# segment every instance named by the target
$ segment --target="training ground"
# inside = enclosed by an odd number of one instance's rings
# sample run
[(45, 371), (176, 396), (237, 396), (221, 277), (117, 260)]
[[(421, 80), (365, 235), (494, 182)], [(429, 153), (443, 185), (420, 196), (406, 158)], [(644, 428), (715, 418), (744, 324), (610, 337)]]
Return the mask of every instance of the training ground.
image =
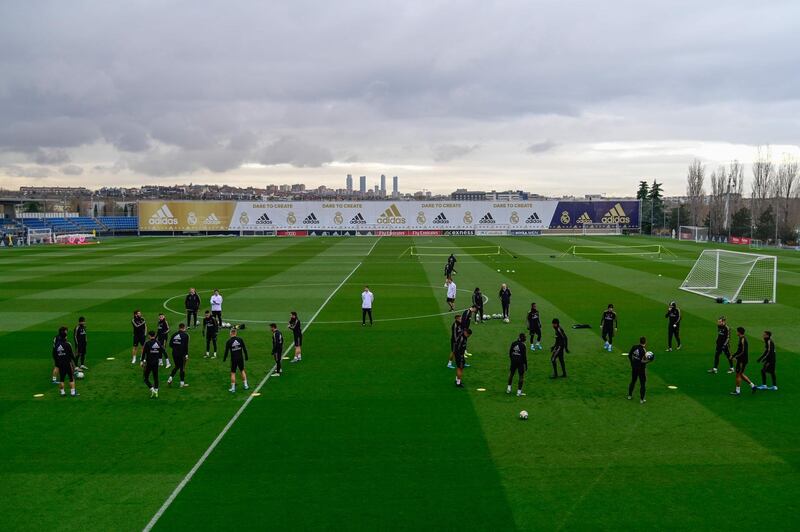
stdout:
[[(376, 238), (193, 238), (110, 238), (95, 246), (44, 246), (0, 251), (0, 346), (0, 530), (141, 530), (151, 524), (158, 530), (522, 530), (799, 529), (796, 506), (800, 489), (800, 360), (800, 252), (779, 252), (777, 304), (725, 305), (677, 289), (703, 248), (700, 244), (630, 237)], [(187, 389), (169, 388), (162, 370), (160, 399), (151, 401), (139, 367), (130, 365), (131, 311), (141, 309), (151, 329), (164, 310), (174, 332), (182, 319), (183, 295), (196, 286), (206, 309), (212, 288), (223, 290), (225, 321), (245, 324), (251, 390), (228, 393), (228, 364), (204, 358), (200, 328), (192, 331)], [(497, 290), (506, 281), (513, 292), (511, 324), (496, 320), (474, 326), (464, 390), (454, 388), (454, 370), (446, 369), (452, 313), (446, 312), (442, 257), (410, 256), (411, 245), (439, 246), (457, 255), (458, 308), (465, 308), (476, 285), (487, 295), (486, 312), (500, 313)], [(778, 390), (732, 397), (733, 375), (705, 373), (712, 363), (716, 317), (727, 314), (731, 327), (746, 326), (750, 343), (749, 376), (760, 384), (761, 331), (772, 329), (777, 347)], [(550, 380), (549, 351), (530, 352), (525, 398), (505, 395), (509, 345), (524, 328), (526, 311), (535, 300), (545, 322), (544, 348), (553, 343), (549, 320), (559, 317), (569, 336), (568, 379)], [(86, 378), (78, 383), (80, 398), (61, 398), (50, 380), (52, 339), (61, 324), (73, 328), (81, 314), (87, 318), (89, 345)], [(264, 381), (272, 365), (267, 323), (276, 321), (291, 345), (287, 323), (290, 310), (296, 310), (306, 328), (302, 364), (285, 364), (284, 375)], [(657, 358), (649, 368), (647, 404), (626, 400), (630, 363), (621, 354), (645, 334)], [(664, 244), (675, 256), (559, 256), (573, 244)], [(683, 350), (666, 354), (666, 307), (673, 298), (683, 311)], [(613, 353), (603, 352), (597, 324), (608, 302), (615, 305), (621, 323)], [(360, 292), (367, 283), (375, 294), (375, 327), (361, 328)], [(500, 255), (471, 255), (462, 248), (500, 245)], [(591, 323), (591, 330), (572, 330), (573, 323)], [(531, 414), (528, 422), (517, 419), (523, 408)]]

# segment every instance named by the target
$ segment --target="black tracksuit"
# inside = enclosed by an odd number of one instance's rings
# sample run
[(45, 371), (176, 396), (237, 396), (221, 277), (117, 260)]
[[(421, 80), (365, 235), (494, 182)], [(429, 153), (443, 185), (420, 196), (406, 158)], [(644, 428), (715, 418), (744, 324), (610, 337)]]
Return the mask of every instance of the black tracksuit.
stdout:
[(551, 360), (553, 371), (553, 377), (557, 377), (557, 366), (556, 361), (560, 362), (563, 377), (566, 377), (566, 373), (564, 357), (565, 352), (568, 351), (568, 339), (562, 327), (558, 326), (555, 330), (555, 343), (551, 348)]
[(75, 344), (77, 353), (76, 356), (76, 365), (84, 365), (85, 361), (85, 357), (87, 350), (87, 333), (85, 325), (79, 324), (74, 329), (73, 337)]
[(223, 359), (223, 363), (227, 358), (230, 353), (231, 359), (231, 373), (235, 373), (236, 370), (243, 371), (245, 367), (244, 361), (249, 359), (247, 349), (243, 339), (237, 336), (232, 336), (227, 340)]
[(475, 319), (476, 323), (481, 322), (483, 318), (484, 312), (484, 306), (483, 295), (480, 290), (474, 290), (472, 298), (472, 303), (476, 308), (476, 317)]
[(294, 342), (294, 347), (301, 347), (303, 337), (302, 326), (299, 318), (291, 318), (287, 326), (292, 330)]
[[(159, 386), (158, 372), (159, 362), (163, 356), (166, 356), (166, 350), (163, 344), (155, 339), (150, 339), (145, 342), (143, 350), (143, 355), (145, 363), (143, 378), (144, 382), (148, 388), (153, 388), (158, 390)], [(152, 374), (154, 382), (151, 385), (150, 377)]]
[(272, 354), (275, 362), (276, 368), (276, 373), (280, 374), (282, 370), (281, 361), (282, 363), (282, 357), (284, 346), (284, 341), (282, 333), (277, 329), (273, 332), (272, 339)]
[(614, 331), (618, 327), (617, 316), (614, 310), (605, 310), (601, 318), (602, 338), (606, 343), (613, 344)]
[(451, 352), (455, 352), (455, 345), (457, 340), (462, 334), (462, 329), (460, 323), (454, 320), (451, 326)]
[(213, 316), (209, 316), (203, 318), (203, 331), (206, 341), (206, 351), (208, 354), (210, 345), (213, 343), (213, 350), (215, 354), (217, 351), (217, 345), (218, 325), (216, 320)]
[(517, 340), (511, 344), (509, 351), (510, 365), (510, 370), (508, 380), (508, 386), (511, 386), (515, 373), (518, 373), (519, 377), (518, 382), (518, 390), (521, 390), (523, 386), (524, 375), (527, 370), (528, 363), (527, 360), (526, 346), (524, 342)]
[(532, 345), (534, 342), (534, 336), (536, 336), (536, 341), (537, 343), (541, 341), (542, 333), (542, 326), (540, 316), (538, 309), (534, 311), (529, 311), (527, 317), (528, 329), (530, 333), (530, 338)]
[(175, 376), (176, 372), (180, 371), (180, 381), (183, 383), (185, 379), (185, 366), (189, 353), (189, 336), (186, 332), (178, 331), (172, 335), (169, 344), (172, 351), (172, 355), (174, 366), (171, 373), (171, 377)]
[(501, 302), (502, 308), (503, 319), (509, 318), (509, 313), (511, 297), (511, 292), (509, 288), (501, 289), (499, 292), (499, 297)]
[(460, 326), (462, 330), (470, 327), (470, 324), (473, 317), (473, 313), (469, 307), (462, 312), (461, 319), (461, 324)]
[(462, 333), (456, 340), (454, 344), (454, 356), (457, 368), (464, 368), (465, 366), (466, 358), (465, 354), (466, 354), (468, 338)]
[(744, 372), (749, 361), (749, 346), (746, 337), (743, 336), (738, 339), (737, 351), (732, 355), (732, 359), (736, 361), (735, 368), (736, 373), (744, 373)]
[(192, 294), (191, 293), (186, 295), (185, 302), (185, 307), (187, 316), (187, 320), (186, 324), (189, 328), (190, 326), (197, 327), (197, 314), (200, 307), (201, 301), (198, 293)]
[[(156, 338), (162, 346), (166, 346), (168, 341), (168, 335), (170, 328), (166, 318), (158, 320), (157, 329), (157, 334)], [(165, 348), (163, 357), (166, 362), (168, 358)]]
[(763, 386), (767, 384), (767, 374), (771, 375), (772, 385), (776, 387), (776, 355), (774, 343), (771, 338), (765, 340), (765, 347), (764, 352), (761, 357), (759, 357), (758, 362), (763, 363), (761, 371), (762, 381)]
[(133, 329), (133, 346), (143, 346), (146, 341), (146, 320), (142, 317), (133, 317), (131, 322)]
[(670, 307), (665, 316), (668, 320), (668, 348), (672, 348), (673, 337), (674, 338), (679, 348), (681, 346), (680, 333), (681, 311), (676, 307)]
[(628, 397), (632, 396), (637, 379), (640, 384), (640, 399), (644, 401), (646, 392), (646, 361), (645, 357), (646, 351), (644, 346), (638, 344), (633, 346), (629, 352), (629, 358), (631, 366), (631, 379), (628, 390)]
[(731, 357), (729, 344), (730, 340), (730, 329), (726, 324), (718, 325), (718, 330), (716, 342), (716, 345), (713, 368), (718, 368), (720, 356), (723, 352), (725, 354), (731, 368), (733, 368), (733, 363)]
[(75, 356), (72, 347), (65, 337), (60, 336), (56, 336), (53, 342), (52, 355), (55, 367), (59, 369), (59, 378), (63, 384), (68, 376), (71, 383), (74, 379), (74, 372)]

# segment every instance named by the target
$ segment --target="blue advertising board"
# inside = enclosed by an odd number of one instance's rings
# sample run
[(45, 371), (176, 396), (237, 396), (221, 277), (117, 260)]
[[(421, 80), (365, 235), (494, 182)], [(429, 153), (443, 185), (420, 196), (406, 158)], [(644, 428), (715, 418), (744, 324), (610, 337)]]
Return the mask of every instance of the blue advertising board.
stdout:
[(600, 201), (559, 201), (550, 224), (551, 229), (579, 228), (587, 224), (597, 224), (618, 225), (622, 228), (640, 228), (639, 211), (639, 200), (633, 200), (602, 200)]

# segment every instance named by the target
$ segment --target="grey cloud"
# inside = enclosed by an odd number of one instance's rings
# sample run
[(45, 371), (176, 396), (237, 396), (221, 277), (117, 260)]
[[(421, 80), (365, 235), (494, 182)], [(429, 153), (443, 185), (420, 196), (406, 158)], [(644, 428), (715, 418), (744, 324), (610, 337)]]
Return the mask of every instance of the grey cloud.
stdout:
[(333, 154), (329, 149), (291, 137), (282, 137), (260, 150), (258, 157), (258, 162), (266, 165), (287, 164), (297, 167), (319, 167), (334, 160)]
[(50, 169), (43, 167), (25, 167), (18, 165), (8, 165), (4, 167), (4, 171), (7, 176), (14, 177), (43, 178), (50, 176)]
[(465, 156), (479, 149), (479, 145), (462, 145), (447, 144), (443, 145), (437, 145), (432, 148), (434, 161), (439, 162), (448, 162)]
[(64, 149), (40, 149), (31, 154), (31, 159), (38, 164), (43, 165), (56, 165), (65, 163), (70, 161), (70, 157)]
[(72, 164), (62, 167), (61, 170), (62, 174), (66, 175), (75, 176), (83, 174), (84, 170), (81, 166)]
[(549, 139), (547, 140), (531, 144), (526, 148), (526, 152), (533, 154), (537, 154), (544, 153), (550, 151), (559, 146), (559, 144)]

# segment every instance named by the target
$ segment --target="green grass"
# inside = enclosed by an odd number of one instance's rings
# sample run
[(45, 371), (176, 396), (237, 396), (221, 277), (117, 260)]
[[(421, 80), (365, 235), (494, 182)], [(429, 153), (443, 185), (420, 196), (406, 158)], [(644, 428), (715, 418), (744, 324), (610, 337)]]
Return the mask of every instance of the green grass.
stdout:
[[(206, 304), (212, 288), (222, 288), (226, 321), (249, 321), (243, 335), (252, 353), (247, 369), (254, 387), (271, 367), (267, 322), (276, 321), (284, 329), (290, 310), (297, 310), (305, 324), (319, 311), (305, 334), (304, 361), (267, 382), (157, 523), (156, 529), (473, 529), (477, 530), (584, 529), (796, 529), (800, 428), (797, 388), (800, 310), (800, 253), (780, 251), (777, 305), (723, 305), (676, 289), (702, 248), (697, 244), (629, 237), (557, 238), (458, 238), (309, 239), (159, 238), (108, 240), (94, 247), (43, 247), (0, 251), (0, 340), (0, 478), (3, 530), (141, 530), (249, 396), (242, 390), (228, 394), (228, 372), (222, 360), (203, 360), (200, 332), (193, 331), (186, 389), (167, 388), (162, 374), (160, 400), (150, 400), (139, 369), (130, 365), (130, 314), (140, 307), (151, 326), (164, 305), (180, 311), (187, 287), (195, 286)], [(452, 314), (445, 312), (441, 259), (402, 255), (410, 245), (440, 245), (458, 254), (459, 307), (463, 308), (476, 285), (490, 298), (486, 311), (498, 313), (497, 288), (506, 281), (512, 290), (512, 325), (494, 321), (474, 327), (464, 391), (453, 387), (453, 371), (446, 369)], [(772, 328), (778, 349), (779, 391), (731, 397), (732, 376), (705, 374), (712, 361), (716, 317), (722, 312), (749, 331), (752, 361), (761, 353), (760, 331)], [(523, 330), (525, 311), (536, 300), (546, 323), (559, 316), (570, 337), (569, 379), (550, 381), (548, 352), (530, 353), (525, 398), (505, 395), (508, 344)], [(89, 346), (87, 378), (79, 383), (80, 398), (60, 398), (49, 380), (51, 339), (61, 324), (73, 327), (79, 315), (88, 317)], [(648, 371), (648, 403), (626, 400), (629, 362), (619, 355), (645, 334), (658, 357)], [(647, 245), (665, 244), (676, 257), (557, 256), (573, 245)], [(666, 303), (675, 298), (682, 306), (684, 350), (664, 353)], [(596, 324), (609, 301), (616, 305), (621, 325), (614, 354), (604, 353)], [(360, 290), (367, 283), (375, 294), (375, 327), (360, 326)], [(469, 256), (461, 247), (502, 245), (501, 256)], [(592, 330), (571, 330), (572, 323), (591, 323)], [(182, 317), (167, 310), (173, 330)], [(516, 418), (522, 408), (531, 412), (527, 423)], [(747, 373), (761, 379), (755, 361)], [(553, 340), (546, 327), (544, 345)]]

